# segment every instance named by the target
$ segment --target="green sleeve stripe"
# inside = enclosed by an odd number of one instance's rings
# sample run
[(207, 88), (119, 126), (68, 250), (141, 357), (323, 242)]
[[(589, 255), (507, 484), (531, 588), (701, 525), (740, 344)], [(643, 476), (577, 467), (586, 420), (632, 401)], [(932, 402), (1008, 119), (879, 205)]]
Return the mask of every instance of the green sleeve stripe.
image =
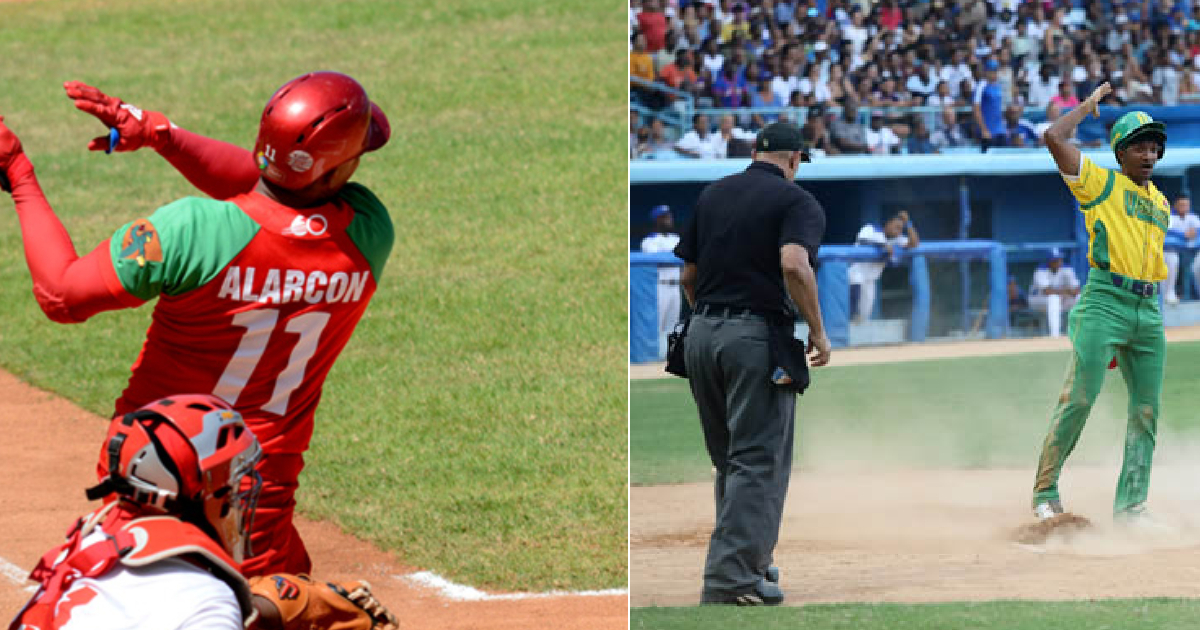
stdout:
[[(209, 199), (185, 198), (162, 207), (149, 217), (150, 233), (145, 230), (146, 219), (125, 225), (114, 234), (110, 247), (114, 268), (123, 287), (131, 294), (143, 300), (149, 300), (161, 294), (177, 295), (199, 287), (214, 279), (250, 242), (261, 228), (235, 204)], [(145, 246), (140, 261), (135, 249), (125, 245), (135, 236), (146, 242), (157, 240), (158, 247)], [(139, 222), (142, 226), (141, 231), (131, 232)]]
[(1107, 199), (1111, 193), (1114, 186), (1115, 178), (1115, 172), (1111, 170), (1107, 170), (1107, 179), (1102, 193), (1095, 199), (1089, 203), (1081, 204), (1081, 210), (1089, 210)]
[(394, 228), (386, 207), (382, 203), (370, 190), (360, 184), (350, 183), (338, 195), (355, 210), (355, 216), (347, 229), (347, 234), (368, 261), (375, 279), (379, 280), (394, 243)]

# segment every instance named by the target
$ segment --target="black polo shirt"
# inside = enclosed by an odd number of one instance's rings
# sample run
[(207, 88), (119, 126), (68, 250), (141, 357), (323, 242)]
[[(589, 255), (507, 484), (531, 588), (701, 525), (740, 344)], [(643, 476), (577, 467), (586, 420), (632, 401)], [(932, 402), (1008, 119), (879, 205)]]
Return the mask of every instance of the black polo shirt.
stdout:
[(785, 179), (783, 169), (767, 162), (755, 161), (743, 172), (728, 176), (707, 186), (698, 199), (692, 219), (685, 225), (674, 253), (683, 260), (697, 265), (698, 275), (695, 295), (697, 303), (742, 307), (775, 312), (791, 312), (780, 265), (780, 248), (787, 243), (798, 243), (808, 252), (810, 264), (815, 266), (817, 251), (825, 230), (825, 213), (814, 197), (795, 183)]

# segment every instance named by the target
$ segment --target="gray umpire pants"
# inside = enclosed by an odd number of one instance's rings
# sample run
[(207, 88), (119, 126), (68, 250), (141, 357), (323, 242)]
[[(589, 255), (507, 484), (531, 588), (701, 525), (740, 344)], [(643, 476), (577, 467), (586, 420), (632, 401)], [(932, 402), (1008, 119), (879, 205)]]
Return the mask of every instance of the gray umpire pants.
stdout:
[(751, 591), (772, 563), (791, 471), (796, 394), (778, 390), (770, 381), (767, 323), (763, 318), (749, 314), (728, 317), (693, 315), (685, 344), (685, 359), (692, 393), (698, 408), (708, 453), (716, 470), (715, 487), (716, 518), (706, 561), (702, 599), (739, 595)]

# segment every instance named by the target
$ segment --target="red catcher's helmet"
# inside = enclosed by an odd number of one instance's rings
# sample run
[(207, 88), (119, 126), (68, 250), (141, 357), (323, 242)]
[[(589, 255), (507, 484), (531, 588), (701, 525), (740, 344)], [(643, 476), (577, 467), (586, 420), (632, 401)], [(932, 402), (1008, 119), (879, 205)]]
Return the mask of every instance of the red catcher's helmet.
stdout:
[(188, 394), (163, 398), (112, 421), (98, 463), (101, 483), (87, 491), (88, 499), (93, 500), (115, 493), (123, 500), (134, 503), (150, 513), (171, 514), (199, 527), (224, 546), (238, 563), (249, 557), (249, 533), (261, 480), (254, 468), (262, 452), (257, 440), (238, 413), (222, 400), (210, 395)]
[(351, 77), (340, 73), (326, 71), (306, 74), (287, 82), (274, 93), (264, 109), (254, 150), (255, 158), (265, 180), (288, 190), (300, 190), (310, 185), (326, 173), (366, 152), (373, 151), (385, 145), (390, 136), (390, 124), (381, 109), (369, 100), (363, 87)]

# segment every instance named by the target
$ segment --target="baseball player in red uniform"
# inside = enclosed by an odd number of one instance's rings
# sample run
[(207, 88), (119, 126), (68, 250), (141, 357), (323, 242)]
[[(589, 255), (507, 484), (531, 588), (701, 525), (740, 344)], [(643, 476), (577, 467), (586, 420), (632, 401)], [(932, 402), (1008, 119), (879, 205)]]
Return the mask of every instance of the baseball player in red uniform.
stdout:
[(37, 300), (49, 319), (64, 323), (81, 322), (102, 311), (136, 307), (155, 299), (153, 319), (127, 387), (115, 405), (117, 417), (179, 390), (207, 392), (230, 403), (260, 440), (264, 455), (257, 468), (264, 482), (251, 534), (255, 555), (242, 566), (246, 575), (308, 572), (312, 565), (292, 522), (294, 497), (324, 380), (374, 294), (395, 237), (386, 207), (364, 186), (349, 182), (362, 154), (383, 147), (391, 132), (385, 116), (353, 78), (334, 72), (316, 72), (286, 82), (266, 103), (253, 152), (187, 132), (171, 124), (163, 114), (139, 109), (76, 81), (64, 85), (77, 106), (117, 132), (92, 141), (89, 149), (130, 151), (149, 145), (212, 199), (183, 198), (122, 226), (90, 253), (79, 257), (65, 228), (49, 206), (16, 135), (0, 122), (0, 169), (8, 178), (25, 242), (39, 245), (24, 248)]
[(396, 630), (396, 618), (373, 597), (366, 582), (317, 583), (303, 576), (279, 574), (247, 581), (238, 570), (249, 546), (249, 532), (262, 479), (254, 469), (263, 451), (241, 416), (222, 400), (210, 395), (184, 394), (160, 399), (112, 421), (100, 454), (101, 483), (86, 491), (90, 499), (107, 498), (104, 506), (76, 521), (63, 543), (47, 552), (29, 577), (40, 585), (9, 626), (9, 630), (172, 628), (178, 630), (269, 630), (316, 627), (349, 630)]

